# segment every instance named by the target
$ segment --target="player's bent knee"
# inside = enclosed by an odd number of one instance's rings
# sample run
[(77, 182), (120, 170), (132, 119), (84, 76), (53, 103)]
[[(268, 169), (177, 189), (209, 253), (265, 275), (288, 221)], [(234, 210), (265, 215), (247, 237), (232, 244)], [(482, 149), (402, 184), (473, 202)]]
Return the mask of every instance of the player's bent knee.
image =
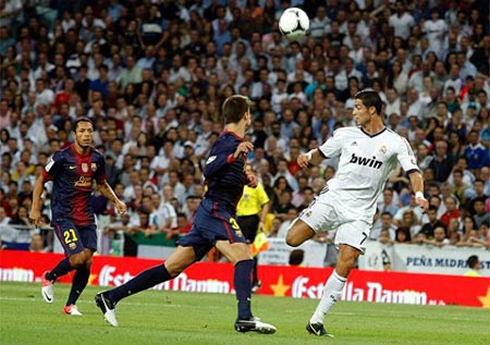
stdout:
[(79, 268), (85, 265), (87, 261), (84, 254), (82, 253), (78, 253), (69, 257), (70, 266), (74, 268)]
[(311, 238), (315, 235), (315, 232), (311, 229), (309, 225), (298, 219), (294, 224), (289, 230), (286, 236), (286, 242), (289, 246), (293, 247), (297, 247), (304, 243), (307, 240)]
[(299, 245), (294, 236), (289, 233), (286, 236), (286, 244), (292, 247), (297, 247)]
[(92, 258), (90, 257), (87, 261), (86, 259), (85, 266), (87, 270), (90, 270), (91, 267), (93, 262)]
[(291, 230), (287, 233), (286, 238), (286, 244), (292, 247), (297, 247), (303, 243), (305, 241), (298, 235), (297, 231), (293, 231)]
[(176, 263), (175, 264), (166, 262), (164, 265), (164, 266), (171, 277), (174, 278), (181, 274), (188, 266), (182, 264)]

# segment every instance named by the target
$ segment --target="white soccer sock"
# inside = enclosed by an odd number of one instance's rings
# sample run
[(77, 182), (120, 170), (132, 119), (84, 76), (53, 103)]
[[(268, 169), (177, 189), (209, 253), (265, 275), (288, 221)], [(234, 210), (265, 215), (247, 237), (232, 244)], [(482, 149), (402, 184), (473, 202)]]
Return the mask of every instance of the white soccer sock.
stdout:
[(323, 291), (323, 294), (319, 303), (313, 315), (310, 320), (311, 323), (323, 323), (324, 317), (330, 310), (334, 306), (338, 299), (341, 295), (347, 279), (338, 275), (335, 270), (328, 279)]

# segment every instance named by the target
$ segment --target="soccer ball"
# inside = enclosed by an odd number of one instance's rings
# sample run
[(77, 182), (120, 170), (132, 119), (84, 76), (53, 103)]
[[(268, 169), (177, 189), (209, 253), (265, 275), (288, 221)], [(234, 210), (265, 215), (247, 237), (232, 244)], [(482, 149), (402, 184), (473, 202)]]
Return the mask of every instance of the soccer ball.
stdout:
[(302, 9), (294, 7), (292, 7), (285, 10), (282, 14), (279, 20), (279, 28), (282, 34), (286, 36), (289, 40), (295, 40), (300, 37), (305, 35), (309, 27), (309, 19), (306, 13)]

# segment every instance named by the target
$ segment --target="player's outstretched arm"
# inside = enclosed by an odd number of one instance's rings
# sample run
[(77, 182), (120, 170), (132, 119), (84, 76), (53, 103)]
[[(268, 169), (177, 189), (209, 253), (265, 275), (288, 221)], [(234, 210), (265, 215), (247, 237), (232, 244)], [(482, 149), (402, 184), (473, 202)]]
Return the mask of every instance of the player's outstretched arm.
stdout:
[(108, 199), (115, 204), (115, 205), (117, 209), (120, 214), (124, 214), (127, 212), (127, 208), (126, 204), (119, 199), (116, 195), (111, 187), (107, 181), (108, 180), (103, 180), (103, 182), (98, 182), (98, 187), (101, 193)]
[(297, 162), (301, 168), (305, 168), (310, 164), (317, 165), (321, 163), (325, 158), (319, 151), (318, 149), (314, 149), (307, 152), (309, 153), (304, 154), (300, 154), (297, 159)]
[(415, 171), (411, 173), (410, 172), (409, 177), (411, 182), (412, 190), (415, 193), (416, 203), (422, 208), (424, 212), (427, 211), (428, 207), (428, 202), (425, 198), (423, 192), (424, 188), (424, 184), (422, 175), (417, 171)]
[(37, 226), (40, 222), (41, 214), (40, 210), (41, 206), (41, 196), (43, 192), (44, 188), (44, 184), (46, 180), (43, 174), (40, 174), (34, 185), (32, 201), (31, 208), (29, 216), (29, 218), (33, 220), (34, 224)]

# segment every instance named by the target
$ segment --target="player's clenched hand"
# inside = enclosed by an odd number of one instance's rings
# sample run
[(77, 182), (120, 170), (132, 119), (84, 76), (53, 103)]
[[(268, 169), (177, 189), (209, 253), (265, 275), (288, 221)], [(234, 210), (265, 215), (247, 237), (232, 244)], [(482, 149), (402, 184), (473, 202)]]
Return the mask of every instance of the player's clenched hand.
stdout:
[(36, 226), (39, 225), (41, 219), (41, 215), (40, 211), (35, 209), (31, 209), (29, 216), (29, 218), (33, 221)]
[(311, 159), (311, 153), (306, 153), (308, 154), (300, 154), (297, 159), (297, 161), (298, 165), (302, 168), (306, 168), (308, 165)]
[(426, 212), (429, 206), (429, 201), (424, 198), (419, 198), (421, 197), (417, 198), (416, 197), (416, 201), (417, 205), (421, 207), (424, 213)]
[(117, 200), (115, 204), (116, 207), (119, 213), (122, 215), (126, 214), (127, 210), (127, 208), (126, 204), (119, 200)]
[(247, 154), (248, 152), (252, 151), (254, 147), (252, 143), (247, 141), (240, 143), (237, 148), (233, 155), (233, 159), (236, 160), (243, 154)]
[(246, 175), (247, 179), (247, 185), (252, 188), (256, 188), (258, 184), (258, 178), (255, 174), (251, 173), (249, 173)]

